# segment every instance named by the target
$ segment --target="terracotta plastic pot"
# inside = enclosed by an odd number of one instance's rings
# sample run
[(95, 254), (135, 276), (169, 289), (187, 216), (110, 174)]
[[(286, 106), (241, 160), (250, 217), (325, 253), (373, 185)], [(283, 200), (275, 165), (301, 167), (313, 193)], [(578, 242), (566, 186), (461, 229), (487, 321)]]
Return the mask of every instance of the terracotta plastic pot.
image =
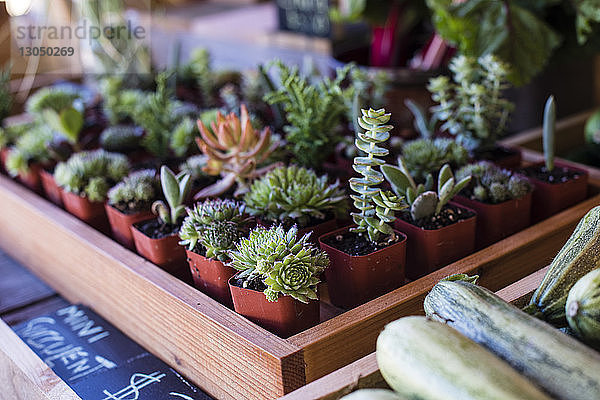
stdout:
[(70, 192), (60, 189), (61, 197), (66, 210), (73, 215), (106, 235), (110, 235), (110, 228), (105, 210), (104, 203), (102, 202), (92, 202), (86, 198)]
[(41, 184), (40, 173), (43, 169), (40, 163), (36, 163), (29, 166), (29, 171), (25, 174), (19, 174), (18, 179), (21, 183), (31, 190), (39, 194), (42, 194), (42, 186)]
[(233, 304), (228, 282), (230, 278), (234, 276), (237, 272), (234, 268), (224, 265), (221, 261), (207, 258), (192, 251), (186, 250), (187, 258), (195, 287), (212, 298), (231, 308)]
[(179, 244), (180, 238), (175, 234), (158, 239), (154, 239), (139, 230), (138, 226), (142, 221), (133, 224), (131, 230), (136, 250), (140, 255), (157, 265), (172, 275), (185, 282), (191, 283), (192, 281), (189, 267), (186, 263), (186, 255), (185, 248)]
[(283, 338), (288, 337), (316, 325), (320, 322), (320, 301), (311, 301), (307, 304), (294, 299), (290, 296), (280, 296), (276, 302), (269, 302), (266, 298), (263, 292), (253, 290), (239, 287), (232, 284), (233, 278), (230, 278), (229, 284), (235, 311), (255, 323)]
[(52, 173), (49, 172), (45, 169), (40, 169), (40, 176), (41, 184), (45, 193), (47, 198), (51, 201), (58, 206), (62, 207), (63, 205), (60, 188), (56, 183), (55, 179)]
[(114, 239), (124, 246), (130, 249), (135, 249), (131, 228), (134, 223), (150, 219), (153, 215), (150, 210), (131, 214), (126, 214), (115, 208), (107, 203), (105, 207), (106, 212), (112, 233)]
[(521, 165), (522, 159), (522, 155), (520, 150), (512, 147), (502, 146), (498, 146), (509, 151), (510, 152), (502, 157), (493, 160), (489, 160), (498, 166), (502, 168), (511, 169), (518, 169)]
[(530, 225), (531, 221), (531, 212), (532, 194), (531, 192), (522, 198), (509, 200), (498, 204), (490, 204), (477, 201), (461, 196), (457, 196), (454, 201), (476, 211), (477, 215), (476, 232), (476, 248), (481, 249), (524, 229)]
[[(532, 222), (536, 223), (553, 215), (569, 207), (582, 201), (587, 197), (588, 175), (586, 171), (572, 167), (564, 163), (556, 162), (556, 167), (565, 167), (580, 173), (580, 176), (563, 183), (549, 183), (530, 177), (531, 182), (535, 185), (532, 201)], [(537, 166), (543, 165), (543, 163), (533, 164)]]
[(407, 252), (406, 275), (411, 279), (417, 279), (470, 254), (475, 251), (476, 215), (472, 217), (439, 229), (427, 230), (398, 218), (395, 223), (395, 228), (405, 233), (408, 238), (407, 243)]
[(8, 157), (9, 151), (10, 153), (10, 149), (9, 147), (5, 147), (0, 150), (0, 161), (3, 171), (7, 172), (6, 165), (6, 161)]
[(352, 256), (325, 243), (327, 238), (347, 232), (351, 227), (347, 226), (319, 237), (320, 248), (327, 253), (330, 259), (330, 266), (324, 271), (328, 285), (330, 301), (336, 306), (348, 309), (364, 303), (399, 287), (404, 283), (405, 277), (406, 249), (406, 236), (400, 232), (395, 233), (401, 238), (397, 243), (365, 256)]

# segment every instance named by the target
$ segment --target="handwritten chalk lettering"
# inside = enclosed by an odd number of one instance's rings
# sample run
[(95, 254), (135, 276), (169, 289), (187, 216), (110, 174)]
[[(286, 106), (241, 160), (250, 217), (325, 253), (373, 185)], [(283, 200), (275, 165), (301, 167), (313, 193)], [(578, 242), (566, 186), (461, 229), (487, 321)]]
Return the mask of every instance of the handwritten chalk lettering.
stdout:
[(160, 382), (162, 378), (166, 377), (166, 374), (159, 371), (148, 374), (136, 373), (131, 376), (129, 381), (129, 385), (113, 394), (104, 388), (103, 393), (106, 397), (102, 400), (139, 400), (140, 390), (149, 385)]
[(117, 364), (101, 356), (95, 356), (94, 359), (98, 363), (96, 366), (92, 367), (85, 368), (83, 372), (80, 373), (69, 378), (69, 381), (73, 381), (82, 377), (96, 372), (104, 368), (107, 369), (112, 369), (117, 367)]
[(181, 398), (185, 400), (194, 400), (193, 398), (184, 394), (174, 392), (170, 392), (169, 395)]
[[(71, 305), (61, 309), (60, 309), (55, 313), (59, 316), (64, 317), (63, 322), (71, 328), (73, 332), (76, 332), (77, 336), (87, 338), (88, 343), (93, 343), (107, 337), (111, 334), (101, 326), (96, 325), (94, 321), (90, 319), (86, 313), (75, 305)], [(94, 336), (89, 337), (90, 335)]]

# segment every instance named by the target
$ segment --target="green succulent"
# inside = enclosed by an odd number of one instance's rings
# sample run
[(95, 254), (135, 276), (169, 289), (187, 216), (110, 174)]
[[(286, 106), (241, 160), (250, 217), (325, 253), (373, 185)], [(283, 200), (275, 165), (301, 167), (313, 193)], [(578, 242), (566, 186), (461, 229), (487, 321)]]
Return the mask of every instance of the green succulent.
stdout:
[(175, 126), (170, 139), (170, 146), (176, 156), (181, 157), (185, 156), (191, 148), (195, 146), (194, 140), (198, 135), (198, 130), (197, 126), (191, 118), (186, 117)]
[(230, 253), (231, 265), (238, 270), (243, 271), (237, 276), (248, 282), (256, 278), (261, 279), (267, 287), (264, 291), (267, 301), (277, 301), (280, 295), (288, 295), (302, 302), (307, 303), (311, 300), (317, 300), (317, 286), (320, 281), (319, 277), (329, 264), (329, 260), (326, 253), (313, 246), (309, 240), (310, 233), (300, 238), (297, 237), (297, 229), (294, 225), (288, 232), (281, 226), (274, 226), (270, 228), (258, 227), (250, 232), (249, 237), (241, 239), (236, 245), (236, 249)]
[(502, 97), (503, 91), (508, 88), (507, 77), (509, 73), (509, 67), (493, 55), (483, 56), (477, 59), (460, 55), (454, 58), (450, 64), (450, 68), (453, 73), (453, 81), (444, 75), (431, 79), (427, 87), (432, 94), (432, 98), (437, 104), (431, 109), (435, 118), (442, 122), (441, 129), (455, 135), (460, 143), (470, 151), (483, 150), (494, 147), (500, 135), (504, 134), (509, 118), (510, 113), (514, 107), (512, 103)]
[(5, 118), (10, 115), (11, 110), (13, 105), (13, 95), (10, 89), (11, 69), (10, 64), (3, 69), (0, 69), (0, 130), (2, 125)]
[(420, 135), (422, 139), (431, 139), (434, 137), (438, 121), (438, 117), (435, 113), (427, 120), (426, 112), (422, 107), (411, 99), (406, 99), (404, 103), (409, 110), (413, 114), (414, 120), (413, 124), (415, 129)]
[(22, 123), (10, 125), (0, 129), (0, 149), (13, 145), (17, 140), (20, 137), (24, 135), (31, 130), (36, 128), (36, 124), (31, 122)]
[(136, 89), (128, 89), (124, 88), (124, 82), (122, 77), (118, 76), (111, 76), (103, 79), (99, 82), (100, 89), (103, 99), (103, 104), (104, 112), (107, 116), (112, 124), (118, 124), (124, 121), (128, 118), (132, 118), (136, 108), (145, 98), (144, 92)]
[(351, 214), (357, 227), (350, 229), (354, 232), (361, 233), (367, 232), (370, 242), (377, 242), (382, 234), (394, 237), (393, 228), (388, 224), (395, 220), (394, 212), (404, 209), (403, 199), (388, 192), (383, 192), (377, 187), (384, 181), (382, 173), (376, 168), (384, 164), (383, 160), (376, 157), (383, 157), (388, 155), (389, 151), (385, 148), (377, 146), (388, 140), (390, 136), (389, 131), (394, 127), (388, 124), (391, 114), (386, 114), (384, 109), (377, 110), (369, 109), (362, 109), (362, 116), (358, 122), (365, 132), (358, 132), (355, 143), (357, 148), (366, 154), (366, 156), (354, 158), (354, 170), (363, 176), (359, 178), (355, 177), (350, 179), (350, 188), (357, 194), (349, 196), (354, 200), (354, 205), (360, 212)]
[(108, 199), (108, 203), (123, 212), (137, 212), (149, 209), (153, 201), (157, 199), (159, 195), (159, 183), (156, 175), (156, 171), (152, 169), (147, 169), (132, 172), (117, 184), (110, 189), (107, 194)]
[(141, 130), (131, 125), (116, 125), (107, 128), (101, 133), (100, 142), (101, 147), (107, 151), (124, 153), (139, 148), (142, 135)]
[(214, 179), (203, 170), (208, 165), (208, 157), (203, 154), (188, 157), (185, 162), (179, 165), (179, 169), (180, 173), (189, 174), (191, 178), (192, 182), (198, 182), (205, 179)]
[(160, 170), (160, 182), (163, 195), (166, 201), (158, 200), (152, 204), (152, 211), (158, 218), (163, 225), (176, 225), (179, 221), (185, 211), (184, 202), (188, 195), (191, 184), (190, 175), (183, 173), (176, 175), (168, 167), (163, 165)]
[(293, 165), (279, 167), (268, 173), (261, 178), (254, 181), (244, 199), (250, 214), (260, 216), (269, 221), (278, 221), (282, 222), (290, 220), (296, 223), (301, 227), (306, 227), (312, 218), (324, 220), (330, 214), (339, 217), (346, 213), (348, 208), (346, 195), (338, 182), (329, 184), (327, 174), (319, 177), (312, 170)]
[(428, 176), (425, 184), (416, 184), (413, 178), (407, 168), (401, 156), (398, 161), (400, 166), (384, 165), (381, 168), (386, 179), (391, 185), (393, 190), (396, 195), (405, 197), (407, 202), (410, 206), (410, 213), (413, 220), (416, 221), (432, 217), (439, 214), (447, 203), (457, 194), (468, 185), (471, 180), (471, 176), (466, 176), (457, 181), (454, 176), (450, 167), (446, 163), (440, 170), (437, 181), (437, 191), (432, 191), (433, 181), (431, 175)]
[(94, 202), (100, 202), (106, 199), (108, 190), (127, 175), (130, 167), (127, 158), (123, 155), (116, 153), (112, 153), (101, 150), (87, 151), (74, 154), (65, 162), (62, 162), (57, 165), (54, 172), (54, 176), (57, 184), (66, 191), (85, 197)]
[(46, 87), (39, 90), (28, 98), (25, 106), (27, 113), (33, 115), (37, 118), (44, 120), (44, 110), (52, 110), (59, 113), (63, 110), (74, 106), (75, 102), (81, 99), (80, 95), (69, 88), (65, 87)]
[(523, 197), (533, 190), (532, 186), (527, 179), (515, 174), (509, 170), (502, 169), (489, 162), (483, 161), (476, 163), (467, 165), (456, 172), (456, 179), (462, 179), (469, 176), (472, 177), (470, 184), (461, 191), (465, 196), (475, 199), (481, 202), (496, 204), (513, 199), (518, 199)]
[(185, 64), (178, 68), (177, 75), (178, 80), (185, 84), (191, 84), (196, 86), (200, 89), (201, 102), (203, 107), (212, 107), (216, 104), (214, 89), (214, 73), (212, 69), (210, 53), (205, 49), (194, 49), (191, 54), (189, 61)]
[(544, 108), (543, 123), (543, 149), (546, 169), (551, 172), (554, 168), (555, 147), (556, 113), (556, 105), (554, 96), (550, 96), (547, 100)]
[(252, 221), (245, 213), (245, 207), (243, 203), (231, 200), (209, 199), (197, 204), (193, 208), (187, 210), (187, 216), (184, 220), (179, 235), (181, 239), (180, 244), (185, 246), (190, 250), (195, 250), (199, 243), (204, 249), (207, 258), (217, 259), (226, 262), (229, 258), (228, 251), (232, 250), (239, 239), (247, 235)]
[(447, 138), (437, 138), (435, 139), (418, 139), (405, 143), (402, 150), (402, 155), (408, 170), (413, 178), (417, 181), (424, 182), (428, 174), (436, 174), (444, 164), (448, 164), (455, 169), (462, 166), (468, 161), (469, 157), (467, 150), (455, 141)]
[[(7, 157), (6, 164), (7, 170), (11, 176), (16, 176), (20, 174), (25, 174), (29, 172), (29, 168), (32, 163), (42, 163), (50, 160), (50, 152), (49, 154), (47, 143), (51, 141), (53, 137), (52, 131), (45, 126), (37, 124), (29, 125), (29, 129), (22, 133), (16, 139)], [(10, 128), (6, 130), (10, 131)]]

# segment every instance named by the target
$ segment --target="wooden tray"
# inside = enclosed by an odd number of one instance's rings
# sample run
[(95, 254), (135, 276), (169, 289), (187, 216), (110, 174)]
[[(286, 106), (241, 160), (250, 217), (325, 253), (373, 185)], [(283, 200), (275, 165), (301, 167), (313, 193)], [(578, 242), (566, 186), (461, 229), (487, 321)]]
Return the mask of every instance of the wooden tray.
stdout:
[[(311, 383), (279, 399), (282, 400), (336, 400), (355, 390), (363, 388), (389, 388), (381, 374), (377, 365), (375, 352), (349, 365)], [(548, 267), (544, 267), (530, 275), (496, 292), (503, 299), (520, 307), (527, 303), (545, 275)]]
[(47, 282), (70, 301), (88, 305), (132, 338), (214, 397), (222, 399), (270, 399), (280, 396), (342, 367), (374, 351), (377, 335), (386, 323), (405, 315), (422, 313), (422, 302), (426, 293), (439, 279), (454, 273), (480, 274), (481, 284), (493, 290), (497, 290), (545, 266), (566, 240), (581, 217), (591, 208), (600, 203), (600, 184), (593, 180), (590, 189), (592, 197), (578, 205), (470, 256), (359, 307), (344, 313), (323, 302), (322, 309), (325, 322), (287, 339), (280, 338), (257, 326), (86, 225), (54, 205), (2, 175), (0, 179), (0, 247)]

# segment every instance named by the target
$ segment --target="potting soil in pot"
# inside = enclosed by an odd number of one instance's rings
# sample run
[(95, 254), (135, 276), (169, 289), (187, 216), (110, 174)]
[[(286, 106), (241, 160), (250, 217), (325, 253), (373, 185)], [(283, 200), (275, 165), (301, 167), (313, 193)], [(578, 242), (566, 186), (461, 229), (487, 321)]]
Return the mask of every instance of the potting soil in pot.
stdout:
[(324, 243), (325, 243), (347, 254), (354, 256), (364, 256), (380, 250), (398, 242), (399, 238), (390, 243), (374, 243), (368, 240), (368, 239), (365, 235), (361, 235), (351, 232), (345, 232), (331, 237), (325, 238)]
[(176, 225), (164, 225), (160, 223), (156, 218), (152, 220), (146, 221), (136, 224), (136, 227), (143, 233), (147, 236), (153, 239), (159, 239), (173, 235), (179, 232), (180, 227)]
[(547, 170), (546, 166), (534, 166), (523, 169), (524, 174), (528, 176), (539, 180), (544, 182), (551, 183), (563, 183), (576, 178), (582, 176), (581, 172), (571, 169), (567, 167), (560, 167), (556, 166), (552, 171)]
[(434, 216), (425, 218), (415, 221), (412, 218), (409, 212), (402, 213), (400, 217), (405, 221), (426, 230), (434, 230), (442, 228), (472, 217), (475, 215), (472, 211), (450, 204), (445, 206), (439, 214)]

